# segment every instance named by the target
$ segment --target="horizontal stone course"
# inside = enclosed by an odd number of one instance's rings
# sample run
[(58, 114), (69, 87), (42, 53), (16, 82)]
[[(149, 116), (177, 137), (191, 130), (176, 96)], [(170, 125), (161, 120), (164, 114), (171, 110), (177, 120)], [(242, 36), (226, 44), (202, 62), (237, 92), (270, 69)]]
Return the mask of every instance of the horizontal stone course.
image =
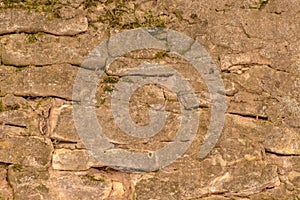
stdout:
[[(141, 200), (158, 199), (251, 200), (272, 199), (276, 200), (287, 199), (293, 200), (300, 199), (300, 67), (300, 1), (296, 0), (192, 1), (172, 0), (165, 1), (81, 0), (13, 0), (0, 0), (0, 200), (27, 200), (44, 199), (48, 200), (83, 199)], [(116, 85), (125, 80), (131, 82), (131, 77), (124, 74), (143, 63), (159, 63), (173, 68), (190, 83), (199, 101), (200, 121), (196, 136), (185, 154), (170, 164), (154, 172), (130, 173), (113, 169), (94, 159), (81, 138), (90, 131), (79, 134), (74, 124), (72, 95), (74, 81), (80, 66), (94, 48), (107, 39), (125, 30), (146, 25), (151, 27), (164, 26), (197, 40), (210, 56), (218, 69), (225, 85), (227, 107), (221, 137), (207, 157), (199, 159), (198, 154), (210, 124), (213, 120), (211, 96), (202, 77), (186, 60), (177, 55), (155, 49), (132, 52), (110, 64), (103, 77), (99, 79), (95, 102), (95, 112), (103, 133), (114, 146), (112, 151), (118, 148), (133, 152), (148, 152), (150, 157), (155, 151), (173, 143), (177, 132), (182, 126), (180, 103), (175, 93), (159, 85), (148, 85), (135, 91), (130, 98), (130, 117), (137, 125), (146, 126), (152, 121), (149, 114), (159, 106), (167, 111), (167, 122), (157, 135), (147, 138), (132, 137), (124, 132), (117, 124), (111, 109), (111, 97), (117, 89)], [(162, 39), (166, 38), (172, 50), (177, 43), (185, 53), (190, 46), (177, 39), (152, 32), (155, 37)], [(125, 41), (109, 51), (114, 56), (124, 47), (131, 47), (135, 42)], [(83, 66), (91, 70), (95, 64), (103, 66), (105, 59), (93, 59)], [(105, 55), (101, 50), (93, 55)], [(82, 124), (94, 129), (94, 124)], [(91, 119), (84, 113), (82, 119)], [(117, 108), (122, 111), (124, 103)], [(168, 151), (165, 159), (173, 153)], [(142, 36), (135, 35), (134, 40)], [(90, 138), (98, 144), (96, 138)], [(122, 92), (128, 92), (126, 87)]]
[(52, 165), (53, 169), (60, 170), (77, 171), (82, 170), (86, 170), (92, 167), (100, 167), (105, 166), (99, 162), (90, 155), (89, 155), (87, 150), (76, 150), (62, 149), (58, 149), (54, 151), (54, 152), (52, 160)]
[(42, 138), (32, 137), (9, 137), (5, 138), (2, 138), (0, 142), (0, 162), (17, 164), (22, 165), (29, 166), (42, 167), (48, 165), (50, 162), (53, 149), (51, 142), (48, 139), (44, 141)]
[(9, 166), (8, 174), (8, 178), (14, 192), (14, 199), (19, 200), (43, 199), (52, 200), (57, 200), (72, 199), (77, 200), (100, 199), (104, 199), (108, 197), (111, 191), (112, 187), (111, 180), (106, 178), (103, 174), (99, 173), (89, 172), (91, 173), (83, 172), (79, 172), (75, 173), (63, 171), (48, 170), (44, 168), (37, 168), (20, 166), (16, 165)]
[(70, 35), (68, 36), (75, 35), (81, 33), (86, 32), (88, 28), (88, 19), (84, 16), (77, 16), (73, 18), (69, 19), (54, 18), (50, 13), (34, 11), (29, 11), (17, 9), (5, 9), (0, 12), (0, 35), (12, 33), (18, 33), (22, 32), (31, 33), (43, 32), (52, 34), (57, 35)]
[(3, 36), (0, 41), (3, 43), (2, 50), (2, 63), (7, 64), (5, 65), (22, 66), (35, 65), (39, 66), (55, 64), (60, 64), (67, 63), (76, 65), (80, 65), (83, 61), (84, 57), (88, 55), (88, 49), (84, 44), (88, 41), (82, 41), (78, 38), (61, 36), (61, 37), (45, 34), (38, 34), (34, 35), (30, 34), (10, 34), (12, 35)]
[[(34, 67), (32, 66), (19, 70), (17, 68), (8, 66), (0, 66), (0, 76), (4, 77), (0, 81), (1, 89), (1, 93), (6, 94), (13, 94), (19, 96), (29, 96), (46, 97), (52, 96), (66, 99), (70, 100), (72, 97), (73, 84), (75, 79), (78, 68), (74, 66), (67, 64), (60, 65), (56, 65), (40, 67)], [(11, 74), (9, 78), (5, 78), (8, 73)]]

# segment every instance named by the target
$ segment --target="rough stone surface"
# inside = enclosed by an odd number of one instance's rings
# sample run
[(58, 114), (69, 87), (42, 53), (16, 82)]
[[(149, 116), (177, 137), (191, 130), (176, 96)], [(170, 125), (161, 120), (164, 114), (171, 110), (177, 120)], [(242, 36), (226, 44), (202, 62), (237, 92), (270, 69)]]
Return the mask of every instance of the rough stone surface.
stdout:
[(5, 94), (12, 94), (20, 96), (28, 96), (49, 97), (53, 96), (58, 98), (71, 99), (72, 97), (72, 89), (73, 89), (70, 85), (70, 83), (74, 82), (77, 70), (77, 68), (70, 65), (66, 64), (64, 65), (56, 65), (40, 67), (28, 67), (22, 70), (18, 71), (11, 67), (1, 66), (0, 67), (4, 72), (12, 70), (12, 73), (15, 72), (10, 78), (2, 81), (1, 92)]
[(11, 110), (15, 109), (24, 108), (24, 109), (28, 108), (28, 106), (27, 102), (24, 98), (15, 96), (11, 94), (8, 94), (2, 98), (2, 105), (4, 110)]
[(26, 128), (30, 129), (36, 122), (37, 124), (37, 115), (34, 113), (30, 112), (30, 110), (8, 110), (0, 113), (0, 119), (2, 124), (5, 125), (11, 125), (17, 127)]
[(86, 170), (92, 167), (101, 167), (105, 166), (88, 154), (87, 150), (74, 150), (62, 149), (58, 149), (53, 153), (52, 164), (53, 169), (60, 170), (67, 170), (72, 171)]
[[(296, 200), (300, 199), (300, 37), (300, 0), (253, 0), (195, 1), (173, 0), (164, 1), (112, 0), (76, 0), (40, 1), (0, 0), (0, 199), (51, 199), (92, 199), (140, 200), (144, 199), (181, 200), (195, 199), (216, 200), (242, 200), (281, 199)], [(106, 39), (124, 30), (140, 27), (163, 27), (180, 32), (197, 40), (209, 54), (219, 70), (225, 86), (227, 108), (223, 130), (219, 141), (207, 157), (199, 159), (198, 154), (211, 120), (211, 98), (205, 83), (200, 74), (185, 60), (179, 56), (156, 49), (139, 50), (117, 58), (105, 71), (99, 79), (95, 96), (95, 108), (99, 123), (105, 135), (115, 147), (135, 152), (152, 152), (170, 144), (181, 126), (181, 112), (179, 99), (173, 91), (160, 85), (150, 84), (136, 90), (130, 98), (129, 108), (131, 120), (142, 127), (151, 123), (149, 113), (160, 106), (165, 108), (167, 115), (166, 123), (159, 133), (150, 138), (135, 138), (125, 133), (117, 125), (112, 113), (111, 97), (121, 79), (131, 81), (125, 73), (142, 64), (157, 63), (167, 65), (178, 71), (190, 84), (194, 90), (199, 103), (200, 122), (196, 136), (186, 153), (169, 165), (157, 171), (133, 173), (112, 169), (91, 156), (77, 132), (73, 118), (73, 104), (81, 104), (72, 100), (73, 85), (78, 70), (90, 51)], [(127, 40), (122, 47), (132, 44)]]
[(1, 146), (0, 157), (0, 161), (6, 163), (10, 163), (23, 165), (28, 166), (37, 166), (37, 167), (49, 165), (50, 163), (50, 157), (52, 153), (53, 149), (51, 142), (48, 140), (45, 141), (42, 139), (34, 137), (9, 137), (5, 138), (2, 138), (0, 142)]
[(57, 199), (61, 200), (66, 199), (105, 199), (109, 197), (112, 186), (111, 180), (105, 177), (105, 174), (90, 172), (75, 173), (54, 171), (40, 168), (34, 168), (22, 167), (13, 165), (9, 169), (8, 175), (8, 179), (13, 188), (14, 194), (15, 199), (46, 199), (53, 200)]
[(6, 35), (1, 38), (2, 47), (2, 63), (9, 65), (22, 66), (35, 65), (40, 66), (44, 65), (59, 64), (67, 63), (76, 65), (80, 65), (83, 61), (85, 55), (86, 57), (89, 49), (83, 41), (88, 38), (74, 37), (70, 37), (62, 36), (60, 37), (47, 34), (27, 35), (29, 34), (13, 34), (9, 35)]
[(73, 119), (72, 112), (72, 107), (69, 105), (63, 105), (59, 107), (53, 107), (50, 114), (50, 134), (52, 139), (60, 140), (61, 141), (74, 142), (78, 142), (80, 139), (76, 131)]
[(12, 190), (10, 187), (8, 182), (7, 181), (7, 170), (6, 166), (1, 164), (0, 167), (0, 179), (1, 183), (0, 188), (0, 199), (13, 199)]
[[(151, 178), (142, 178), (137, 184), (137, 199), (141, 199), (158, 198), (162, 197), (166, 199), (170, 198), (179, 199), (187, 199), (204, 197), (210, 194), (219, 194), (221, 193), (230, 198), (236, 197), (248, 197), (261, 192), (268, 188), (278, 187), (281, 183), (279, 178), (277, 166), (264, 161), (264, 147), (257, 141), (260, 137), (263, 141), (264, 126), (261, 125), (260, 122), (254, 119), (243, 120), (243, 117), (227, 115), (227, 120), (222, 138), (217, 148), (213, 151), (209, 157), (202, 161), (198, 161), (191, 159), (187, 161), (183, 159), (166, 168), (164, 172), (159, 172)], [(257, 143), (251, 142), (256, 138)], [(244, 130), (240, 134), (239, 130)]]
[(43, 32), (52, 34), (57, 35), (75, 35), (87, 31), (88, 27), (88, 19), (84, 16), (79, 16), (72, 18), (68, 20), (64, 20), (57, 18), (51, 19), (51, 15), (48, 13), (30, 12), (23, 10), (16, 10), (6, 9), (0, 13), (1, 22), (0, 23), (0, 35), (5, 34), (19, 32), (35, 33), (39, 32)]

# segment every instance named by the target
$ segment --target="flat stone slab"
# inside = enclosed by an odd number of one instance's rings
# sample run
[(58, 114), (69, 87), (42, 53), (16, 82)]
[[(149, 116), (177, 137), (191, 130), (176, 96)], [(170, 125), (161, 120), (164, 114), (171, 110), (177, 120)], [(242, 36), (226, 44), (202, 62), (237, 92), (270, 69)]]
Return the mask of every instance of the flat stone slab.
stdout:
[(19, 200), (43, 199), (52, 200), (60, 200), (69, 199), (80, 200), (84, 199), (88, 200), (105, 199), (109, 196), (112, 189), (112, 181), (103, 174), (99, 173), (87, 172), (79, 172), (75, 173), (64, 171), (56, 171), (40, 168), (24, 167), (15, 165), (9, 166), (8, 178), (11, 185), (14, 191), (14, 199)]
[(29, 110), (9, 110), (0, 113), (0, 121), (4, 126), (5, 124), (19, 127), (28, 128), (34, 126), (37, 121), (37, 115)]
[[(192, 156), (179, 159), (169, 166), (165, 167), (163, 171), (158, 172), (149, 176), (143, 176), (136, 184), (136, 193), (137, 199), (147, 199), (151, 198), (180, 199), (204, 198), (208, 195), (212, 195), (225, 194), (228, 198), (233, 197), (251, 197), (263, 192), (267, 188), (279, 188), (282, 180), (278, 172), (282, 167), (285, 171), (292, 170), (289, 175), (290, 181), (295, 185), (295, 181), (298, 180), (299, 174), (291, 169), (297, 169), (298, 163), (297, 157), (290, 157), (290, 161), (283, 157), (280, 164), (266, 159), (265, 148), (271, 148), (272, 139), (269, 146), (264, 142), (275, 133), (276, 128), (272, 123), (254, 119), (233, 115), (227, 115), (223, 133), (217, 145), (207, 158), (200, 160)], [(296, 145), (284, 144), (282, 145), (274, 145), (273, 147), (275, 154), (269, 154), (276, 158), (276, 151), (281, 152), (284, 145), (294, 149), (293, 151), (297, 150)], [(291, 141), (295, 136), (280, 134), (274, 138), (280, 138), (284, 141), (286, 140)], [(191, 154), (197, 150), (191, 148)]]
[(53, 154), (52, 161), (52, 165), (53, 169), (60, 170), (77, 171), (82, 170), (86, 170), (92, 167), (101, 167), (105, 166), (95, 159), (90, 155), (89, 155), (87, 150), (80, 150), (60, 149), (56, 149)]
[[(228, 169), (225, 173), (216, 174), (210, 177), (201, 170), (205, 170), (202, 165), (198, 165), (198, 169), (196, 166), (188, 171), (181, 173), (174, 172), (170, 174), (168, 173), (160, 173), (160, 175), (152, 177), (150, 176), (143, 178), (137, 182), (136, 189), (136, 195), (137, 199), (152, 199), (150, 198), (159, 199), (186, 199), (207, 197), (207, 195), (218, 194), (222, 193), (229, 197), (232, 196), (240, 196), (238, 197), (249, 196), (258, 193), (270, 187), (280, 186), (280, 181), (276, 171), (277, 170), (276, 166), (270, 166), (262, 162), (257, 163), (253, 161), (238, 164), (236, 169), (233, 167)], [(211, 169), (205, 169), (210, 174), (213, 170)], [(216, 169), (216, 166), (212, 165), (211, 167)], [(209, 181), (205, 183), (208, 179)]]
[(294, 130), (290, 128), (272, 128), (274, 129), (269, 131), (267, 135), (268, 135), (267, 139), (264, 141), (264, 145), (267, 151), (273, 153), (284, 155), (296, 155), (300, 156), (300, 136), (299, 132), (295, 132), (298, 130)]
[(0, 139), (0, 162), (18, 164), (20, 165), (40, 167), (48, 165), (51, 159), (51, 155), (53, 150), (50, 140), (44, 140), (40, 138), (34, 137), (8, 137)]
[(85, 43), (82, 42), (79, 37), (67, 37), (61, 36), (59, 37), (51, 35), (45, 34), (11, 34), (1, 38), (0, 42), (4, 44), (2, 50), (2, 63), (9, 65), (20, 66), (36, 65), (41, 66), (46, 65), (67, 63), (76, 65), (80, 65), (83, 60), (83, 57), (87, 55), (88, 50)]
[(63, 105), (59, 107), (54, 107), (51, 109), (49, 122), (50, 120), (50, 137), (53, 139), (61, 141), (72, 142), (78, 142), (80, 139), (76, 131), (73, 118), (72, 111), (73, 113), (72, 106), (70, 105)]
[[(300, 55), (300, 1), (286, 0), (209, 1), (205, 0), (193, 1), (171, 0), (166, 1), (74, 0), (51, 1), (47, 0), (0, 0), (0, 200), (29, 200), (116, 199), (201, 200), (223, 200), (300, 199)], [(146, 153), (153, 157), (153, 152), (173, 143), (177, 132), (184, 125), (190, 125), (191, 120), (183, 121), (179, 100), (174, 92), (154, 84), (137, 89), (130, 98), (129, 108), (130, 116), (124, 118), (145, 127), (152, 122), (149, 113), (164, 105), (168, 117), (160, 133), (152, 137), (138, 138), (126, 133), (117, 122), (111, 100), (116, 91), (127, 94), (129, 87), (121, 90), (117, 85), (125, 81), (131, 82), (135, 76), (144, 76), (140, 73), (127, 75), (132, 69), (145, 64), (167, 65), (183, 76), (192, 86), (199, 102), (200, 123), (196, 135), (187, 152), (169, 165), (149, 173), (131, 173), (110, 169), (90, 156), (74, 125), (73, 107), (81, 102), (71, 101), (75, 76), (80, 66), (93, 70), (97, 66), (102, 68), (107, 60), (102, 48), (88, 54), (102, 42), (110, 38), (102, 47), (108, 47), (110, 56), (122, 55), (124, 48), (133, 49), (148, 42), (155, 46), (152, 36), (167, 44), (167, 48), (181, 50), (177, 55), (157, 49), (145, 49), (129, 53), (116, 59), (99, 79), (95, 102), (95, 114), (104, 134), (111, 143), (111, 152), (118, 153), (118, 148), (134, 152)], [(198, 154), (210, 124), (221, 118), (213, 115), (212, 97), (204, 81), (205, 73), (200, 74), (184, 59), (179, 57), (183, 54), (192, 56), (190, 50), (196, 47), (192, 41), (165, 34), (158, 29), (150, 29), (148, 40), (138, 40), (144, 33), (132, 34), (130, 39), (120, 42), (121, 37), (112, 37), (128, 28), (165, 26), (170, 30), (175, 30), (191, 37), (201, 44), (215, 63), (224, 81), (227, 106), (224, 125), (218, 142), (206, 157), (200, 159)], [(88, 123), (90, 116), (82, 113), (82, 121), (87, 120), (81, 127), (94, 127)], [(102, 146), (95, 137), (90, 137), (90, 141), (96, 141), (94, 146)], [(164, 158), (174, 155), (173, 151), (167, 151)], [(89, 54), (92, 59), (82, 65)], [(115, 111), (128, 107), (121, 104)], [(208, 57), (198, 56), (199, 60), (205, 61)], [(163, 77), (171, 75), (164, 72)], [(90, 91), (81, 95), (86, 97)]]
[(3, 77), (5, 73), (11, 73), (10, 78), (0, 81), (1, 91), (2, 93), (7, 94), (7, 93), (14, 94), (20, 96), (24, 96), (53, 97), (57, 97), (71, 100), (72, 96), (73, 84), (76, 74), (78, 68), (67, 64), (62, 65), (56, 65), (40, 67), (26, 67), (25, 69), (18, 71), (18, 69), (14, 67), (0, 66), (0, 71), (3, 71)]
[(88, 28), (88, 19), (84, 16), (79, 16), (69, 19), (55, 18), (51, 16), (51, 13), (30, 11), (15, 9), (4, 9), (6, 10), (1, 10), (0, 15), (1, 20), (0, 23), (0, 35), (5, 34), (20, 32), (32, 33), (43, 32), (52, 34), (57, 35), (70, 35), (68, 36), (75, 35), (81, 33), (86, 32)]

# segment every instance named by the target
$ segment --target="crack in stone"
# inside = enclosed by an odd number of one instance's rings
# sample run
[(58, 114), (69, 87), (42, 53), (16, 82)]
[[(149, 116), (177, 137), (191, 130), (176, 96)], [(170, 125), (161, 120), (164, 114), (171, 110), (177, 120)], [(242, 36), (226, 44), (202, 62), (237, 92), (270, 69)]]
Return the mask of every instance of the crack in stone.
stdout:
[[(241, 87), (242, 90), (238, 90), (238, 91), (234, 93), (236, 94), (231, 95), (225, 95), (228, 96), (234, 96), (240, 91), (245, 91), (251, 94), (255, 94), (260, 95), (264, 92), (265, 92), (264, 88), (261, 87), (262, 91), (263, 92), (258, 92), (253, 90), (249, 90), (249, 89), (245, 87), (241, 84), (238, 82), (234, 81), (232, 81), (236, 84), (240, 87)], [(266, 93), (270, 95), (270, 94), (266, 92)]]
[(76, 37), (80, 35), (85, 33), (87, 31), (71, 35), (65, 34), (56, 34), (48, 32), (42, 31), (35, 31), (31, 32), (25, 31), (12, 31), (10, 32), (3, 33), (1, 34), (0, 32), (0, 36), (4, 36), (18, 34), (35, 34), (39, 33), (43, 34), (48, 35), (59, 37)]
[[(63, 62), (54, 63), (39, 65), (19, 65), (9, 64), (1, 62), (0, 64), (3, 66), (5, 66), (19, 68), (35, 67), (39, 68), (40, 67), (44, 67), (56, 65), (69, 65), (77, 68), (81, 68), (89, 70), (95, 71), (94, 69), (86, 68), (80, 65), (77, 65), (73, 63)], [(1, 61), (3, 61), (2, 59), (2, 55), (0, 53)]]
[[(271, 67), (270, 65), (261, 63), (257, 63), (253, 62), (255, 63), (241, 63), (230, 65), (229, 64), (228, 69), (223, 69), (222, 72), (227, 73), (231, 73), (231, 72), (230, 68), (238, 66), (246, 67), (244, 68), (248, 67), (250, 68), (252, 66), (261, 66), (270, 68), (277, 71), (281, 71), (281, 70), (278, 70)], [(282, 71), (282, 72), (286, 72), (284, 71)], [(287, 71), (286, 73), (288, 73)]]
[(27, 129), (27, 126), (21, 125), (10, 123), (0, 122), (1, 125), (4, 125), (14, 127), (22, 128)]
[(241, 23), (240, 22), (241, 28), (243, 32), (246, 36), (247, 38), (251, 39), (252, 38), (249, 33), (248, 34), (243, 24)]
[(202, 198), (213, 196), (216, 196), (225, 197), (223, 196), (227, 197), (231, 197), (234, 195), (230, 195), (229, 196), (228, 191), (220, 191), (218, 192), (208, 192), (202, 195), (195, 197), (191, 198), (187, 198), (187, 200), (198, 200), (199, 198), (203, 199)]
[(275, 71), (284, 73), (289, 74), (291, 74), (287, 71), (283, 70), (274, 68), (270, 65), (262, 65), (269, 68)]
[(174, 74), (156, 74), (152, 75), (144, 74), (126, 74), (120, 77), (131, 77), (129, 76), (138, 77), (162, 77), (166, 78), (174, 76)]
[(21, 97), (28, 100), (33, 100), (40, 99), (51, 98), (63, 100), (68, 102), (72, 102), (76, 103), (79, 102), (79, 101), (71, 99), (58, 96), (52, 95), (39, 96), (37, 95), (28, 95), (16, 94), (12, 94), (17, 97)]
[(268, 117), (266, 117), (255, 115), (245, 114), (232, 112), (228, 112), (225, 114), (228, 114), (242, 117), (254, 119), (258, 120), (262, 120), (267, 121), (269, 120)]
[(300, 154), (295, 154), (281, 153), (272, 151), (266, 148), (265, 149), (265, 153), (275, 155), (280, 157), (284, 157), (291, 156), (291, 157), (296, 156), (300, 156)]
[(268, 0), (260, 0), (260, 5), (258, 9), (261, 10), (268, 4)]
[[(12, 192), (12, 199), (16, 199), (15, 196), (15, 191), (12, 184), (11, 183), (9, 179), (8, 168), (7, 166), (6, 171), (6, 177), (5, 178), (8, 184), (8, 185)], [(4, 163), (7, 164), (12, 164), (10, 163)]]

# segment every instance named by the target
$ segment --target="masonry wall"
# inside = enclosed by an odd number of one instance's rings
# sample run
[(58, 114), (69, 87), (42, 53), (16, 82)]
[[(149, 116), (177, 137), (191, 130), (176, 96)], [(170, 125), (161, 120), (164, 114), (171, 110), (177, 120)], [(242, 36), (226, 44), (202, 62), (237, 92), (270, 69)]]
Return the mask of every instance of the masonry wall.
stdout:
[[(55, 0), (19, 1), (1, 0), (0, 5), (0, 186), (0, 199), (56, 199), (207, 199), (256, 199), (300, 199), (300, 15), (300, 0), (256, 0), (192, 1), (170, 0), (163, 1), (87, 0)], [(158, 50), (143, 50), (131, 53), (113, 62), (99, 81), (96, 97), (96, 113), (104, 131), (117, 147), (135, 151), (154, 151), (171, 142), (180, 124), (180, 110), (178, 100), (172, 91), (153, 85), (146, 86), (136, 91), (131, 99), (130, 108), (133, 120), (140, 125), (149, 124), (149, 104), (165, 104), (168, 115), (167, 124), (160, 134), (151, 138), (135, 139), (123, 133), (114, 123), (110, 105), (111, 94), (115, 86), (124, 73), (144, 62), (156, 62), (169, 65), (180, 72), (193, 86), (200, 104), (201, 122), (195, 139), (185, 155), (166, 167), (154, 172), (124, 172), (108, 167), (91, 156), (76, 131), (72, 114), (73, 105), (72, 98), (74, 80), (81, 64), (90, 52), (104, 40), (124, 30), (139, 27), (164, 27), (175, 30), (197, 40), (206, 50), (218, 67), (225, 85), (227, 104), (224, 128), (218, 143), (206, 158), (200, 160), (197, 155), (206, 133), (210, 120), (211, 104), (209, 94), (204, 82), (188, 62), (175, 55), (168, 55)]]

